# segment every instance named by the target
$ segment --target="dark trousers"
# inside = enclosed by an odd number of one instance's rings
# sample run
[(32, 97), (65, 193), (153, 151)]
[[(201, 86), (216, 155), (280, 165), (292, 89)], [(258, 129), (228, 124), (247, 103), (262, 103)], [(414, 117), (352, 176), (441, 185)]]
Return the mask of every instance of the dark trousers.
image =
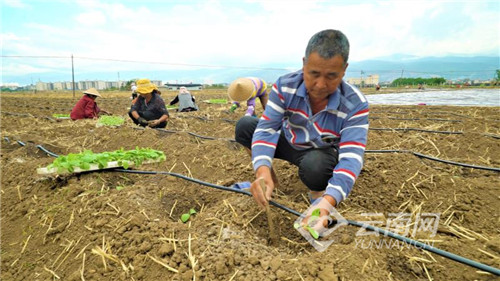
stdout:
[[(129, 116), (136, 125), (141, 125), (139, 126), (145, 127), (145, 125), (140, 124), (137, 119), (135, 119), (131, 113), (130, 111), (128, 114)], [(156, 126), (151, 128), (165, 128), (167, 124), (167, 122), (165, 121), (160, 123)], [(147, 118), (143, 116), (139, 116), (142, 117), (149, 121), (149, 120), (153, 120), (151, 119), (147, 119)]]
[[(334, 168), (338, 162), (338, 152), (334, 147), (320, 148), (315, 148), (304, 150), (297, 150), (292, 147), (286, 139), (282, 130), (278, 141), (274, 157), (280, 159), (285, 160), (299, 167), (299, 176), (301, 180), (310, 190), (317, 191), (323, 191), (328, 184), (328, 180), (332, 177)], [(235, 130), (235, 138), (237, 142), (250, 149), (252, 141), (253, 134), (257, 126), (259, 119), (255, 117), (245, 116), (237, 122)]]

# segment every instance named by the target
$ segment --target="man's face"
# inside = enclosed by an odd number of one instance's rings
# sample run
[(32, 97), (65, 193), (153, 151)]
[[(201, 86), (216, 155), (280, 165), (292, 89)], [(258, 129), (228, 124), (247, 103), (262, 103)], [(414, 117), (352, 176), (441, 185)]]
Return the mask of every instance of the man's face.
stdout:
[(303, 66), (304, 80), (306, 88), (310, 97), (315, 98), (326, 98), (335, 91), (340, 84), (347, 68), (348, 64), (344, 62), (343, 58), (339, 54), (329, 59), (322, 58), (317, 52), (314, 52), (309, 55), (307, 62), (303, 58)]

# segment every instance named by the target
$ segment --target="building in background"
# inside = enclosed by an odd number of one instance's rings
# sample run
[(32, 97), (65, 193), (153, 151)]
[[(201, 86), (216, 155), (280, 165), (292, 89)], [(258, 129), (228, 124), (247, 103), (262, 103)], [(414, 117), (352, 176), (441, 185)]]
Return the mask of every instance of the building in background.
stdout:
[(365, 77), (363, 77), (357, 78), (359, 77), (348, 78), (346, 79), (348, 83), (354, 85), (358, 87), (371, 87), (375, 86), (379, 84), (379, 75), (377, 74), (372, 74), (374, 75), (369, 75)]
[(186, 83), (188, 84), (166, 83), (165, 86), (168, 90), (179, 90), (182, 86), (186, 87), (187, 90), (200, 90), (202, 89), (202, 85), (200, 84)]
[[(91, 80), (90, 80), (81, 81), (75, 82), (75, 90), (85, 90), (91, 88), (95, 88), (98, 90), (117, 89), (124, 85), (125, 85), (125, 81), (116, 82), (116, 81)], [(36, 83), (35, 88), (38, 91), (43, 91), (52, 90), (56, 91), (61, 90), (73, 90), (72, 82), (65, 81), (63, 82), (42, 82), (40, 81)], [(160, 86), (162, 85), (161, 81), (155, 81), (155, 84)]]

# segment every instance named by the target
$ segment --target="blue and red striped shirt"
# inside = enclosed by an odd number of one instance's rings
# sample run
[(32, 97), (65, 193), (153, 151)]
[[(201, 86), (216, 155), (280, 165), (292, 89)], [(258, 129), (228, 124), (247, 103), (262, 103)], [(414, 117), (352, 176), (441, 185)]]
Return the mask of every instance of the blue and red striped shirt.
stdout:
[(339, 162), (333, 169), (333, 176), (329, 179), (325, 194), (334, 197), (338, 205), (351, 191), (355, 181), (359, 174), (363, 165), (363, 158), (366, 145), (369, 125), (368, 120), (369, 107), (366, 98), (358, 89), (343, 81), (331, 96), (330, 94), (327, 107), (313, 116), (304, 82), (302, 70), (282, 76), (273, 85), (265, 111), (259, 121), (252, 140), (252, 159), (254, 171), (263, 165), (271, 167), (277, 143), (282, 129), (289, 143), (296, 149), (301, 150), (313, 148), (332, 147), (332, 142), (338, 144), (339, 151)]

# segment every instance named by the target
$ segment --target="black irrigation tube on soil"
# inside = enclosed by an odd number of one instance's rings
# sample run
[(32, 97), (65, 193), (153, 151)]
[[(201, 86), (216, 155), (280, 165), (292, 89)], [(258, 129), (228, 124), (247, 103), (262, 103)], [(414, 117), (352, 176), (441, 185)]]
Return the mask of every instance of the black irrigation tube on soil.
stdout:
[(365, 153), (410, 153), (420, 158), (424, 158), (430, 160), (439, 162), (447, 164), (465, 167), (470, 168), (485, 170), (491, 171), (500, 172), (500, 168), (483, 166), (480, 166), (457, 162), (448, 160), (441, 159), (408, 150), (365, 150)]
[(415, 131), (431, 133), (450, 134), (463, 134), (463, 132), (457, 131), (459, 132), (447, 131), (439, 131), (422, 129), (414, 128), (371, 128), (368, 130), (383, 131)]
[[(367, 229), (414, 246), (418, 249), (422, 249), (461, 263), (495, 275), (500, 276), (500, 269), (457, 255), (409, 238), (368, 224), (362, 223), (352, 220), (345, 220), (350, 225)], [(243, 190), (218, 185), (206, 182), (193, 178), (188, 177), (180, 174), (163, 171), (148, 171), (119, 169), (112, 169), (108, 171), (125, 173), (129, 173), (153, 175), (168, 175), (176, 177), (196, 183), (221, 190), (233, 192), (250, 196), (252, 196), (250, 192)], [(302, 214), (290, 208), (271, 200), (269, 204), (300, 217)], [(46, 149), (42, 145), (37, 145), (38, 148), (54, 158), (60, 156)], [(17, 142), (22, 146), (26, 144), (18, 140)]]
[(439, 121), (446, 122), (452, 122), (456, 123), (459, 122), (463, 122), (460, 120), (442, 119), (440, 118), (406, 118), (388, 117), (371, 117), (370, 115), (369, 119), (375, 120), (380, 119), (400, 120), (414, 121), (421, 120), (423, 120)]

